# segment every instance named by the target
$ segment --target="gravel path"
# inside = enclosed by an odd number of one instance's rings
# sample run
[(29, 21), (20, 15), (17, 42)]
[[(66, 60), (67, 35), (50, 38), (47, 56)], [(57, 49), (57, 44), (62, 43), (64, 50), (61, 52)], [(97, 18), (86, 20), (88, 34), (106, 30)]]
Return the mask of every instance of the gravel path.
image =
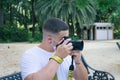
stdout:
[[(120, 40), (110, 40), (108, 41), (85, 41), (85, 45), (84, 49), (82, 53), (83, 53), (84, 57), (89, 65), (96, 69), (103, 70), (109, 72), (115, 76), (116, 80), (120, 80), (120, 51), (115, 43), (119, 41), (120, 43)], [(28, 49), (33, 47), (34, 46), (38, 45), (38, 43), (30, 44), (32, 43), (1, 43), (0, 46), (0, 76), (8, 75), (9, 74), (20, 71), (19, 65), (20, 63), (20, 59), (24, 51)]]

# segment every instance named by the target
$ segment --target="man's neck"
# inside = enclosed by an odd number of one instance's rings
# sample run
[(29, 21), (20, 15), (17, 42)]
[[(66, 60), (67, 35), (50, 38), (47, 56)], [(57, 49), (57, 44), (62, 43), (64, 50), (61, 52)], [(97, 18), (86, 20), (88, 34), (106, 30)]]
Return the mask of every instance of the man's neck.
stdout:
[(42, 42), (38, 47), (43, 49), (49, 52), (54, 52), (53, 48), (50, 47), (49, 44), (48, 44), (44, 42)]

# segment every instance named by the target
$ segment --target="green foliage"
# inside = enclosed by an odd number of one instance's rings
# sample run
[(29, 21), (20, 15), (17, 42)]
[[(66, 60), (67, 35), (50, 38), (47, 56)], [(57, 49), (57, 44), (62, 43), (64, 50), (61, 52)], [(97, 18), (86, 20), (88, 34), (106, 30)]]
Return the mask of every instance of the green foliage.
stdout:
[(98, 22), (102, 22), (100, 21), (104, 22), (108, 22), (109, 21), (109, 17), (110, 17), (112, 13), (116, 12), (117, 8), (119, 7), (120, 1), (118, 0), (95, 0), (97, 5), (98, 6), (96, 10), (97, 10), (96, 21)]
[(17, 28), (12, 26), (13, 27), (7, 26), (6, 25), (1, 27), (0, 28), (0, 41), (3, 42), (18, 42), (27, 41), (28, 39), (28, 34), (27, 30), (21, 28)]
[[(1, 26), (0, 24), (0, 42), (18, 42), (25, 41), (34, 42), (38, 41), (40, 42), (42, 38), (42, 33), (36, 28), (39, 28), (40, 25), (42, 25), (43, 21), (51, 17), (58, 17), (62, 19), (67, 22), (70, 28), (70, 36), (75, 40), (79, 39), (77, 36), (73, 37), (75, 32), (76, 33), (79, 34), (79, 33), (81, 34), (83, 33), (80, 33), (82, 28), (83, 28), (83, 24), (87, 24), (87, 28), (89, 28), (89, 25), (94, 23), (95, 15), (96, 15), (96, 22), (109, 22), (114, 23), (114, 31), (115, 29), (114, 35), (115, 39), (116, 39), (120, 38), (120, 15), (120, 1), (118, 0), (34, 0), (34, 6), (36, 6), (35, 11), (37, 15), (37, 17), (32, 15), (32, 6), (33, 0), (1, 0), (0, 5), (0, 23), (5, 26)], [(35, 34), (32, 38), (32, 34), (34, 31), (32, 32), (31, 32), (27, 29), (33, 24), (33, 21), (35, 24)], [(38, 22), (38, 18), (40, 22), (39, 24)], [(34, 16), (35, 22), (33, 19)], [(76, 23), (78, 23), (77, 25), (76, 27)], [(37, 23), (38, 25), (37, 27), (36, 25)], [(97, 16), (96, 13), (96, 11), (97, 12)], [(41, 27), (40, 28), (41, 30)]]
[(30, 43), (35, 42), (41, 42), (42, 38), (42, 33), (41, 32), (37, 30), (36, 32), (35, 30), (35, 34), (33, 39), (32, 36), (32, 32), (29, 31), (29, 39), (28, 40)]
[(42, 33), (38, 30), (35, 31), (35, 35), (33, 39), (32, 36), (32, 32), (30, 31), (25, 30), (24, 28), (20, 28), (7, 26), (6, 25), (1, 27), (0, 28), (0, 42), (21, 42), (28, 41), (32, 43), (33, 42), (40, 42), (42, 39)]
[(89, 0), (77, 0), (75, 1), (77, 6), (79, 9), (84, 8), (89, 4)]
[(116, 39), (120, 39), (120, 26), (115, 29), (117, 30), (114, 30), (114, 38)]
[(120, 39), (120, 30), (119, 32), (115, 32), (114, 35), (115, 40), (116, 39)]
[(79, 40), (79, 37), (77, 36), (72, 36), (72, 40)]
[[(60, 18), (66, 22), (69, 25), (70, 29), (69, 27), (70, 31), (70, 35), (73, 36), (75, 32), (75, 29), (81, 29), (79, 28), (83, 29), (83, 24), (87, 24), (89, 29), (89, 26), (91, 23), (92, 25), (95, 19), (96, 14), (95, 7), (93, 3), (95, 2), (91, 0), (83, 0), (85, 1), (81, 0), (38, 0), (38, 2), (36, 4), (36, 13), (39, 19), (40, 23), (43, 23), (43, 21), (51, 17), (56, 17)], [(79, 25), (78, 27), (74, 26), (77, 24), (75, 23), (80, 23), (77, 25)]]

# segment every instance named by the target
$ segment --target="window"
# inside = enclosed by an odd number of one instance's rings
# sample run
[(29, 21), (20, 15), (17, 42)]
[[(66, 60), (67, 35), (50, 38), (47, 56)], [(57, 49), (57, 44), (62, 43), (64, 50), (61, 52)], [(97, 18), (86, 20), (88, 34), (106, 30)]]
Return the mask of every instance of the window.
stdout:
[(97, 27), (97, 29), (100, 29), (100, 27)]
[(106, 29), (106, 27), (103, 27), (103, 29)]
[(108, 27), (108, 29), (112, 29), (112, 27)]
[(100, 29), (103, 29), (101, 26)]

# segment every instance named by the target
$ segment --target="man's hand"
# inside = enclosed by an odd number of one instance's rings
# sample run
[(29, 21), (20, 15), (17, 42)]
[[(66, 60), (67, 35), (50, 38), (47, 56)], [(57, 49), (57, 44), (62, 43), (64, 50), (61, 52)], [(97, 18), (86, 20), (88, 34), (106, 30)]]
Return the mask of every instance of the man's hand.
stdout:
[(58, 46), (55, 54), (56, 55), (62, 58), (64, 58), (69, 55), (72, 51), (73, 48), (72, 43), (68, 43), (72, 40), (70, 39), (66, 39), (63, 43)]
[(81, 63), (80, 59), (82, 54), (79, 50), (73, 50), (71, 55), (73, 56), (76, 64), (77, 64)]

